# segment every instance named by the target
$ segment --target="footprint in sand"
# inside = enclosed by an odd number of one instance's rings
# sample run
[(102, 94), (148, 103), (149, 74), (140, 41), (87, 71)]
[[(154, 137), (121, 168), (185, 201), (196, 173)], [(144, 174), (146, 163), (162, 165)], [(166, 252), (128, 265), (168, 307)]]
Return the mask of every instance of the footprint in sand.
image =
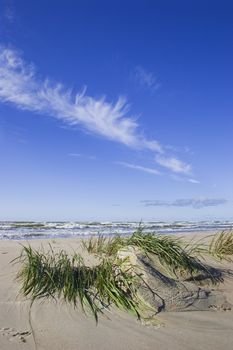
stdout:
[(31, 332), (27, 331), (18, 331), (14, 328), (4, 327), (5, 328), (0, 328), (0, 331), (1, 335), (5, 337), (10, 341), (16, 340), (22, 342), (22, 343), (26, 343), (27, 337), (29, 337), (31, 334)]

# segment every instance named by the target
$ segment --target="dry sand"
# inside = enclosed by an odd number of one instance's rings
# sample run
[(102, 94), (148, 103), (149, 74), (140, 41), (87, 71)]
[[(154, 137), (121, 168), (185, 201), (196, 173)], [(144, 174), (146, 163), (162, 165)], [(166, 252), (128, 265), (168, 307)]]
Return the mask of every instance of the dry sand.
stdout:
[[(180, 312), (161, 312), (158, 316), (159, 321), (165, 325), (156, 328), (152, 326), (144, 326), (131, 316), (123, 312), (115, 311), (108, 312), (105, 316), (101, 316), (97, 327), (91, 316), (84, 315), (81, 311), (61, 302), (47, 301), (42, 303), (36, 302), (30, 310), (30, 302), (19, 296), (19, 285), (14, 279), (20, 266), (10, 264), (11, 260), (18, 256), (21, 250), (21, 244), (26, 242), (8, 241), (1, 240), (0, 245), (0, 350), (26, 349), (35, 350), (89, 350), (93, 349), (110, 350), (144, 350), (148, 349), (161, 350), (189, 350), (218, 350), (222, 349), (233, 350), (233, 311), (218, 311), (214, 310), (206, 311)], [(80, 241), (76, 239), (57, 239), (55, 240), (34, 240), (29, 243), (34, 247), (39, 247), (42, 243), (45, 248), (50, 243), (55, 247), (69, 250), (80, 249)], [(233, 281), (229, 278), (218, 287), (227, 297), (228, 301), (233, 304)], [(227, 267), (233, 270), (233, 265)]]

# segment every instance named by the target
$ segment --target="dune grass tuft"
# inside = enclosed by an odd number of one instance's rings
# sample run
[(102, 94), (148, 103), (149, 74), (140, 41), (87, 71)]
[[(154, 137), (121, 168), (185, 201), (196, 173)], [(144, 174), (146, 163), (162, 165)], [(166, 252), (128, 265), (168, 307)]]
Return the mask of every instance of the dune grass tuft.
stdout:
[(104, 255), (107, 257), (115, 257), (120, 248), (127, 246), (127, 239), (122, 237), (118, 235), (114, 237), (110, 238), (105, 237), (101, 235), (97, 236), (99, 237), (91, 237), (90, 239), (86, 240), (82, 240), (82, 244), (84, 248), (85, 249), (90, 253), (100, 255)]
[(122, 261), (107, 259), (103, 259), (99, 265), (92, 267), (85, 266), (82, 257), (76, 253), (70, 257), (63, 250), (56, 254), (52, 249), (48, 252), (34, 250), (30, 247), (24, 247), (18, 260), (22, 263), (22, 267), (16, 278), (22, 283), (22, 287), (21, 291), (24, 296), (31, 298), (32, 303), (37, 299), (50, 297), (55, 298), (62, 298), (76, 306), (79, 302), (84, 312), (89, 309), (93, 314), (97, 322), (98, 320), (98, 314), (110, 305), (114, 305), (119, 308), (126, 310), (136, 315), (140, 319), (140, 311), (142, 304), (137, 295), (138, 277), (132, 274), (130, 266), (126, 272), (122, 267)]
[(206, 271), (207, 273), (207, 268), (201, 261), (196, 254), (191, 254), (195, 251), (188, 246), (181, 238), (175, 238), (170, 236), (162, 235), (151, 233), (144, 233), (140, 230), (136, 232), (129, 238), (128, 243), (130, 245), (138, 247), (142, 252), (150, 258), (157, 257), (162, 265), (166, 265), (169, 270), (175, 272), (177, 271), (182, 274), (187, 274), (192, 276), (194, 273)]
[(233, 261), (233, 232), (232, 230), (230, 231), (223, 231), (218, 234), (214, 235), (209, 247), (209, 253), (214, 257), (220, 260), (225, 260), (230, 262)]
[(156, 256), (162, 265), (167, 267), (169, 271), (184, 273), (191, 275), (196, 272), (204, 271), (207, 272), (207, 268), (198, 257), (204, 250), (204, 248), (201, 244), (197, 245), (189, 244), (185, 243), (182, 239), (154, 233), (144, 233), (142, 228), (140, 228), (129, 237), (123, 237), (117, 236), (110, 239), (107, 239), (102, 236), (95, 238), (91, 238), (87, 241), (83, 241), (83, 246), (87, 249), (89, 253), (102, 254), (109, 257), (114, 257), (120, 249), (132, 246), (135, 247), (149, 258), (152, 259)]
[(107, 238), (102, 235), (98, 235), (98, 237), (94, 237), (92, 236), (91, 238), (82, 240), (82, 247), (88, 251), (88, 253), (95, 254), (101, 254), (104, 252), (106, 245), (107, 241), (106, 243)]

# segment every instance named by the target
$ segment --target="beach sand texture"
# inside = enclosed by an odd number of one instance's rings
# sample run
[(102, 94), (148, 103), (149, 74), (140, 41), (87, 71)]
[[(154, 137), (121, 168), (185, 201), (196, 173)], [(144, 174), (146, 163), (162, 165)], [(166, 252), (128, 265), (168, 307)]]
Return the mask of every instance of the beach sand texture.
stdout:
[[(20, 266), (9, 263), (20, 254), (22, 242), (2, 240), (0, 244), (0, 350), (22, 349), (39, 350), (50, 350), (56, 349), (63, 350), (89, 350), (94, 349), (111, 350), (138, 350), (147, 349), (164, 350), (171, 349), (180, 350), (184, 349), (207, 350), (218, 350), (222, 349), (233, 350), (233, 311), (222, 308), (212, 308), (208, 311), (166, 312), (162, 312), (157, 316), (161, 325), (157, 327), (150, 325), (143, 325), (127, 313), (112, 309), (103, 316), (100, 316), (98, 326), (92, 317), (82, 313), (80, 309), (74, 309), (72, 305), (67, 305), (61, 301), (57, 302), (50, 300), (34, 303), (30, 309), (30, 301), (26, 301), (19, 293), (20, 284), (14, 279)], [(29, 242), (35, 249), (42, 245), (46, 248), (50, 242), (55, 249), (64, 249), (71, 251), (81, 249), (79, 239), (58, 239), (54, 240), (33, 240)], [(229, 303), (233, 305), (233, 280), (229, 272), (223, 283), (214, 287), (218, 292), (225, 296)], [(227, 271), (233, 271), (233, 264), (224, 264)], [(86, 255), (86, 263), (92, 264), (91, 258)]]

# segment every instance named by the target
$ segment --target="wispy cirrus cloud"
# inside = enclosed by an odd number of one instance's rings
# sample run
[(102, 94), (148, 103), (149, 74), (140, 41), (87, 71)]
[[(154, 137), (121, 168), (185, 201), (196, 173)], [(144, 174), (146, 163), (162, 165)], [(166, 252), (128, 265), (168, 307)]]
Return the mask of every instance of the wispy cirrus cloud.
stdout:
[(96, 156), (88, 155), (81, 153), (69, 153), (68, 156), (76, 158), (84, 158), (92, 160), (95, 160), (96, 158)]
[(139, 65), (135, 67), (134, 72), (134, 79), (140, 86), (148, 89), (152, 92), (155, 92), (161, 85), (158, 81), (156, 76), (152, 72), (148, 71), (143, 67), (140, 65)]
[(191, 207), (195, 209), (200, 209), (206, 207), (222, 205), (227, 203), (227, 200), (223, 198), (200, 198), (198, 199), (192, 198), (190, 199), (177, 199), (173, 201), (153, 200), (146, 200), (140, 201), (147, 207), (152, 206), (173, 207)]
[(13, 23), (15, 19), (15, 12), (12, 1), (7, 0), (5, 6), (3, 13), (4, 17), (9, 23)]
[(196, 185), (201, 183), (201, 182), (194, 178), (190, 178), (186, 176), (183, 176), (183, 174), (172, 173), (168, 175), (174, 180), (180, 182), (190, 182), (188, 183), (194, 184)]
[(192, 168), (191, 170), (191, 165), (187, 164), (184, 162), (174, 157), (170, 157), (157, 155), (155, 159), (156, 163), (176, 173), (180, 173), (188, 175), (191, 174)]
[[(171, 170), (171, 172), (178, 172), (186, 175), (189, 172), (190, 166), (176, 158), (166, 158), (165, 149), (157, 140), (149, 139), (143, 134), (135, 117), (129, 115), (129, 107), (124, 98), (120, 97), (116, 103), (107, 102), (105, 98), (97, 99), (93, 97), (86, 95), (86, 90), (75, 94), (69, 89), (65, 89), (62, 83), (53, 83), (48, 79), (42, 80), (36, 74), (36, 70), (33, 64), (27, 64), (22, 58), (18, 51), (0, 46), (0, 102), (13, 104), (17, 108), (56, 118), (66, 124), (74, 127), (78, 127), (91, 133), (125, 145), (133, 149), (140, 150), (148, 150), (160, 156), (156, 158), (158, 164)], [(148, 86), (153, 86), (156, 82), (148, 76), (144, 79)], [(146, 171), (155, 174), (157, 170)]]
[(189, 180), (188, 178), (188, 182), (195, 184), (200, 184), (200, 181), (199, 181), (195, 179), (190, 178)]
[(157, 175), (161, 174), (157, 169), (145, 167), (143, 166), (133, 164), (125, 162), (120, 162), (120, 161), (118, 162), (114, 162), (117, 164), (124, 166), (124, 167), (140, 171), (155, 175)]
[(36, 77), (34, 65), (25, 63), (17, 51), (1, 47), (0, 50), (0, 101), (14, 104), (17, 108), (48, 115), (59, 119), (68, 124), (80, 126), (91, 132), (102, 136), (108, 139), (122, 143), (133, 148), (142, 148), (161, 153), (163, 148), (157, 140), (147, 140), (139, 131), (139, 126), (135, 118), (128, 116), (129, 108), (124, 98), (120, 97), (115, 104), (107, 102), (104, 98), (98, 99), (88, 96), (84, 92), (73, 94), (71, 90), (65, 90), (61, 83), (54, 84), (48, 79), (42, 81)]

